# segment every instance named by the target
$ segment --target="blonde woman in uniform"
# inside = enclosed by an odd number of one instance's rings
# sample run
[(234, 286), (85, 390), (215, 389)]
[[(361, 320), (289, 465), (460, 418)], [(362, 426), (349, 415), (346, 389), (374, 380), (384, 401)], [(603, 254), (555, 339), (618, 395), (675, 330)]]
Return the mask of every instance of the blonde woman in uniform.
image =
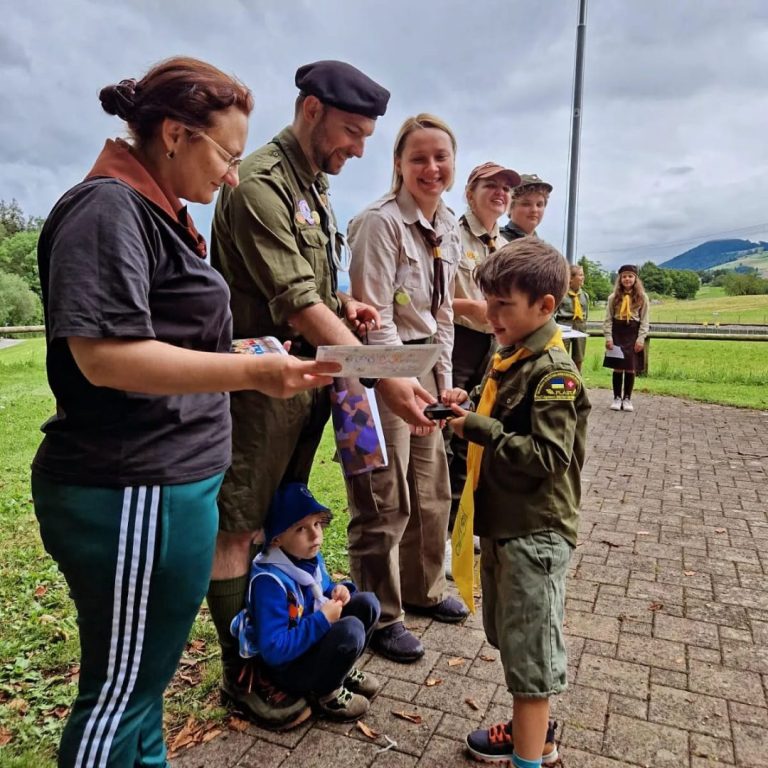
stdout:
[[(486, 318), (486, 302), (473, 277), (475, 267), (508, 241), (500, 233), (498, 219), (509, 210), (513, 189), (522, 181), (519, 173), (493, 162), (486, 162), (473, 169), (468, 178), (465, 190), (467, 209), (459, 219), (462, 253), (455, 281), (454, 312), (454, 342), (452, 358), (453, 384), (468, 392), (482, 380), (493, 346), (494, 336)], [(448, 452), (452, 499), (449, 531), (451, 531), (466, 477), (467, 442), (451, 433), (449, 425), (445, 430)], [(446, 548), (446, 571), (450, 577), (450, 544)]]
[[(445, 402), (456, 402), (462, 395), (453, 389), (451, 359), (454, 332), (452, 303), (454, 281), (461, 254), (460, 238), (456, 220), (441, 198), (454, 181), (456, 141), (451, 129), (436, 116), (422, 114), (406, 119), (397, 136), (394, 151), (393, 185), (389, 193), (369, 206), (350, 223), (349, 240), (352, 251), (350, 274), (352, 295), (378, 309), (382, 325), (369, 335), (371, 344), (398, 344), (441, 343), (445, 347), (433, 370), (420, 383)], [(351, 478), (347, 485), (350, 505), (349, 548), (351, 572), (360, 589), (375, 592), (382, 605), (381, 619), (370, 646), (385, 657), (400, 662), (413, 662), (425, 654), (421, 641), (403, 626), (403, 606), (444, 622), (461, 622), (468, 614), (460, 600), (445, 596), (444, 551), (450, 507), (450, 490), (447, 461), (441, 431), (421, 428), (412, 431), (383, 404), (379, 403), (390, 465), (386, 468)]]

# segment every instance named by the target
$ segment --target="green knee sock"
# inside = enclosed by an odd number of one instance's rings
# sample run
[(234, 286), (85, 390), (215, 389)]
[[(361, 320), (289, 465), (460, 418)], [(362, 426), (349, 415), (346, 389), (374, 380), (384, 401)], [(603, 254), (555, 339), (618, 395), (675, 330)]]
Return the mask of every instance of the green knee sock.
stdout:
[(239, 671), (240, 661), (238, 642), (230, 633), (230, 624), (235, 615), (243, 608), (245, 596), (248, 585), (248, 574), (235, 578), (211, 581), (209, 587), (206, 598), (210, 614), (215, 626), (221, 647), (222, 669), (225, 678), (234, 679)]

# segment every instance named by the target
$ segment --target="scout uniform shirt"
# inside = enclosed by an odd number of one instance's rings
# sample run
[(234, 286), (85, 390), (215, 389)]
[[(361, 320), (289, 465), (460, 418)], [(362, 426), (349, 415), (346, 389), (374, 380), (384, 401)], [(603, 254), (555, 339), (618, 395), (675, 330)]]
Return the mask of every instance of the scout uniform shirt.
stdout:
[[(559, 347), (543, 349), (557, 329), (554, 320), (550, 320), (517, 345), (527, 347), (533, 354), (513, 364), (498, 380), (498, 391), (490, 417), (470, 412), (465, 419), (464, 438), (484, 447), (478, 485), (475, 494), (474, 532), (482, 537), (497, 539), (515, 538), (543, 531), (557, 531), (575, 548), (579, 517), (578, 512), (581, 494), (581, 471), (585, 457), (587, 430), (587, 417), (591, 407), (579, 374), (567, 353)], [(517, 347), (504, 347), (499, 352), (503, 359), (514, 353)], [(472, 392), (472, 401), (478, 404), (483, 384)]]
[[(504, 237), (506, 241), (510, 242), (514, 240), (529, 236), (528, 233), (525, 232), (510, 219), (504, 227), (500, 229), (500, 233)], [(537, 236), (535, 230), (531, 236)]]
[[(375, 307), (381, 314), (381, 326), (368, 334), (372, 344), (399, 344), (427, 340), (444, 345), (434, 371), (438, 390), (452, 388), (453, 310), (452, 306), (454, 281), (461, 253), (460, 239), (456, 219), (441, 200), (438, 206), (434, 226), (426, 220), (410, 193), (403, 187), (397, 194), (389, 193), (375, 202), (349, 223), (349, 239), (352, 255), (350, 269), (351, 291), (356, 298)], [(434, 231), (442, 240), (440, 247), (442, 265), (445, 272), (445, 296), (434, 318), (431, 313), (434, 260), (432, 249), (427, 243), (420, 226)]]
[(234, 337), (273, 335), (281, 339), (296, 338), (296, 332), (288, 324), (289, 318), (306, 307), (322, 303), (338, 314), (336, 251), (329, 240), (336, 232), (335, 220), (327, 198), (328, 182), (324, 173), (315, 175), (292, 130), (289, 126), (269, 143), (244, 159), (240, 167), (240, 181), (236, 189), (223, 185), (217, 202), (212, 226), (211, 262), (225, 277), (230, 287)]
[[(649, 312), (649, 302), (647, 296), (644, 296), (640, 306), (635, 306), (630, 303), (630, 321), (639, 323), (639, 328), (636, 342), (644, 343), (650, 329)], [(617, 299), (612, 313), (611, 309), (615, 294), (611, 293), (608, 298), (606, 308), (606, 315), (603, 324), (603, 332), (606, 340), (613, 341), (613, 324), (614, 320), (618, 323), (622, 321), (619, 315), (622, 301), (621, 296)]]
[[(566, 324), (571, 324), (574, 320), (573, 298), (567, 291), (556, 312), (556, 321)], [(582, 308), (583, 316), (581, 323), (586, 323), (588, 316), (589, 295), (581, 288), (577, 293)]]
[[(459, 227), (462, 251), (455, 282), (455, 298), (464, 298), (474, 300), (484, 301), (485, 298), (473, 278), (474, 269), (489, 255), (490, 251), (489, 245), (481, 239), (485, 236), (493, 239), (496, 251), (508, 242), (500, 233), (498, 222), (495, 222), (491, 232), (487, 232), (473, 212), (468, 209), (463, 216)], [(454, 318), (455, 323), (483, 333), (493, 333), (489, 323), (480, 323), (471, 318), (457, 314)]]

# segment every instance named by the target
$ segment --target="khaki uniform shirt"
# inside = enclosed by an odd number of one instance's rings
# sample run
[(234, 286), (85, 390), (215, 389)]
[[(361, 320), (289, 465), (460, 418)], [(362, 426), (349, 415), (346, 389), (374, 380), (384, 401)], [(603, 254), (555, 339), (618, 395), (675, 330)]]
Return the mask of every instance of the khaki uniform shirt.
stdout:
[[(561, 323), (570, 325), (574, 320), (574, 304), (573, 297), (567, 292), (556, 311), (556, 320)], [(578, 296), (583, 312), (583, 317), (581, 322), (585, 323), (588, 319), (589, 300), (589, 296), (583, 288), (578, 291)]]
[[(644, 343), (650, 328), (649, 315), (649, 302), (646, 295), (640, 307), (631, 306), (630, 309), (631, 320), (636, 321), (640, 323), (637, 341)], [(608, 298), (606, 308), (606, 315), (603, 324), (603, 332), (606, 340), (613, 341), (612, 332), (613, 319), (620, 320), (619, 315), (621, 304), (621, 300), (617, 301), (613, 314), (611, 309), (613, 300), (615, 294), (611, 293)]]
[(234, 337), (274, 335), (281, 339), (296, 337), (296, 332), (288, 324), (289, 318), (306, 307), (322, 303), (338, 314), (340, 306), (336, 293), (336, 266), (329, 254), (329, 238), (335, 230), (335, 222), (327, 197), (328, 183), (325, 174), (314, 174), (291, 129), (287, 127), (269, 143), (248, 156), (240, 166), (240, 184), (234, 188), (223, 186), (218, 197), (212, 227), (211, 262), (225, 277), (230, 287)]
[[(464, 430), (465, 438), (484, 447), (478, 486), (475, 495), (475, 533), (493, 539), (516, 538), (543, 531), (556, 531), (572, 545), (576, 545), (581, 493), (581, 471), (584, 463), (587, 433), (587, 417), (591, 407), (576, 367), (565, 351), (559, 348), (543, 349), (557, 328), (553, 319), (521, 342), (533, 355), (514, 364), (500, 376), (498, 394), (490, 416), (467, 414)], [(472, 400), (476, 405), (479, 400), (484, 382), (472, 392)], [(517, 347), (505, 347), (499, 351), (503, 358), (512, 354)]]
[[(461, 240), (462, 252), (456, 277), (455, 290), (455, 298), (464, 298), (474, 300), (485, 300), (482, 292), (473, 279), (474, 270), (489, 254), (489, 247), (479, 238), (486, 233), (495, 239), (496, 249), (501, 248), (507, 241), (500, 233), (498, 223), (494, 223), (492, 232), (488, 232), (469, 208), (465, 213), (466, 224), (460, 221), (459, 228)], [(493, 333), (489, 323), (480, 323), (471, 318), (457, 314), (454, 319), (455, 323), (483, 333)]]
[[(382, 318), (381, 327), (369, 333), (369, 342), (377, 344), (395, 344), (433, 337), (433, 342), (444, 345), (435, 368), (438, 389), (452, 388), (453, 311), (452, 306), (454, 281), (461, 253), (460, 239), (456, 219), (441, 200), (433, 226), (426, 220), (409, 192), (403, 187), (397, 195), (390, 193), (376, 201), (351, 221), (349, 227), (349, 241), (352, 253), (350, 271), (351, 293), (357, 299), (376, 307)], [(433, 281), (433, 255), (418, 227), (417, 222), (435, 231), (438, 236), (442, 236), (441, 253), (445, 275), (446, 296), (435, 317), (430, 312)]]

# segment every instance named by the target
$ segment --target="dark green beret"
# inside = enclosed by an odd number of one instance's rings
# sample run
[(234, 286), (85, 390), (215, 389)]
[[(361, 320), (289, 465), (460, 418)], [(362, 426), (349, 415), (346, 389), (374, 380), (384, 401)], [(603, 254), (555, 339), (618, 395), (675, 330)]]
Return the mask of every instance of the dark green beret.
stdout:
[(301, 66), (296, 72), (295, 84), (303, 94), (316, 96), (323, 103), (341, 110), (365, 116), (374, 119), (385, 114), (390, 96), (390, 92), (348, 63), (332, 60), (324, 60)]

